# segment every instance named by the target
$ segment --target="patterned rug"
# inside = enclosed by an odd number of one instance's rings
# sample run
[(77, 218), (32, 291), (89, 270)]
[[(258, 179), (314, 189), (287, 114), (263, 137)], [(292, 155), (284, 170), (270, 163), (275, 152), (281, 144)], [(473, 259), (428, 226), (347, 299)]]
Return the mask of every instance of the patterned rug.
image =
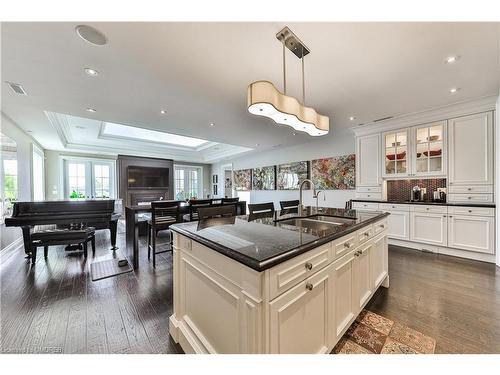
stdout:
[(332, 353), (339, 354), (433, 354), (435, 350), (436, 342), (434, 338), (425, 335), (408, 327), (371, 312), (367, 310), (363, 310), (355, 321), (349, 328), (334, 348)]

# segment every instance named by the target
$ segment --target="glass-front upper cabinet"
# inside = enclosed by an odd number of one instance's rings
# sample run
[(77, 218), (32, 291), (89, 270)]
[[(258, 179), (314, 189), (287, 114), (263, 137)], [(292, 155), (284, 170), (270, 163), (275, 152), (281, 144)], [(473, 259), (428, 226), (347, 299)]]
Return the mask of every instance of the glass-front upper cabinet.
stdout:
[(445, 156), (445, 122), (438, 122), (436, 123), (428, 124), (412, 128), (414, 137), (413, 157), (414, 163), (412, 170), (413, 175), (419, 176), (438, 175), (443, 175), (445, 172), (446, 163)]
[(409, 144), (409, 129), (402, 129), (397, 131), (385, 133), (383, 138), (384, 144), (384, 171), (383, 175), (387, 177), (390, 176), (404, 176), (408, 175), (409, 160), (408, 156)]

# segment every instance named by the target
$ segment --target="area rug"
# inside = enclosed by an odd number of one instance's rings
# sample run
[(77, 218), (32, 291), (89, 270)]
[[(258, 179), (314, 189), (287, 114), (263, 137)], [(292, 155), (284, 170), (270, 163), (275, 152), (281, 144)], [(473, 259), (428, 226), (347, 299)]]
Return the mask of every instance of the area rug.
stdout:
[(96, 281), (111, 277), (132, 271), (132, 267), (128, 264), (122, 267), (119, 267), (118, 264), (119, 259), (110, 259), (102, 261), (96, 262), (91, 263), (91, 273), (92, 281)]
[(435, 350), (436, 340), (417, 331), (367, 310), (363, 310), (355, 321), (349, 328), (333, 349), (332, 353), (337, 354), (433, 354)]

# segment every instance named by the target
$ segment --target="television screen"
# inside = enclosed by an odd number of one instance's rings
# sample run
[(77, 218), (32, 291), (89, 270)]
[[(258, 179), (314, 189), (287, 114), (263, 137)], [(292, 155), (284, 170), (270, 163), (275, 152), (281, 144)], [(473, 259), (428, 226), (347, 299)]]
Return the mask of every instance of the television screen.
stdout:
[(167, 168), (148, 167), (134, 166), (128, 166), (128, 188), (168, 188), (168, 181), (169, 169)]

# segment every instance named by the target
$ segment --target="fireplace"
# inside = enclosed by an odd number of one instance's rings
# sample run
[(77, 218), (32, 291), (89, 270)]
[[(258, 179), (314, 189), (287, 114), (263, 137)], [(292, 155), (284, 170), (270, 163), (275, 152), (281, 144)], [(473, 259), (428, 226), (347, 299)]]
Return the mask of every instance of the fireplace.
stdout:
[(137, 205), (163, 199), (168, 200), (173, 199), (174, 193), (173, 160), (166, 159), (139, 157), (123, 155), (119, 155), (117, 160), (119, 187), (119, 196), (123, 201), (125, 206)]

